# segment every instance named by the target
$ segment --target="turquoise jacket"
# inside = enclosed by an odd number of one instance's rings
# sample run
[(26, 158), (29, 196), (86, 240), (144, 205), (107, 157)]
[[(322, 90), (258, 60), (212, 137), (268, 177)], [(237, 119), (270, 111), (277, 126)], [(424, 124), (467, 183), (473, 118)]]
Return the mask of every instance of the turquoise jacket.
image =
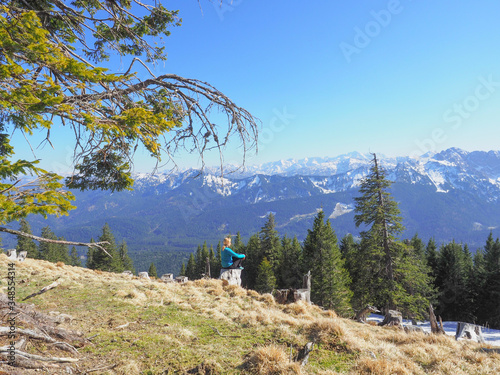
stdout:
[(230, 267), (233, 263), (233, 257), (241, 259), (241, 258), (245, 258), (245, 255), (236, 253), (231, 249), (227, 247), (222, 250), (221, 255), (221, 260), (222, 268), (226, 268)]

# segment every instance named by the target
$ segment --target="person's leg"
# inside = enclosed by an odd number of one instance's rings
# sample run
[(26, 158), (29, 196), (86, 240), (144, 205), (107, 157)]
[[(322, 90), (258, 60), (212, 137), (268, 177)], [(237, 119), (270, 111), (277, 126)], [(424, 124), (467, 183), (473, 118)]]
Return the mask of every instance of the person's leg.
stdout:
[(233, 256), (233, 264), (229, 267), (227, 268), (233, 269), (237, 269), (241, 267), (241, 264), (244, 259), (245, 258), (234, 258)]

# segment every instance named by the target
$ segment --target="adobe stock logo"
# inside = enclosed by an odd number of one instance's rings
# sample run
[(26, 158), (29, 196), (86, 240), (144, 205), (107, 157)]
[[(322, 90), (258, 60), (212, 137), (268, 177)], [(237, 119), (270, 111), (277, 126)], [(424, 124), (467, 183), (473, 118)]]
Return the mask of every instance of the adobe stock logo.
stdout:
[(415, 157), (423, 153), (430, 152), (436, 152), (439, 144), (446, 142), (448, 140), (450, 131), (458, 131), (462, 126), (465, 121), (471, 118), (472, 114), (480, 109), (482, 103), (492, 97), (500, 87), (500, 81), (495, 81), (491, 74), (486, 78), (483, 76), (477, 77), (478, 83), (472, 92), (462, 100), (456, 102), (448, 109), (443, 113), (442, 118), (447, 125), (442, 127), (435, 127), (427, 138), (423, 139), (418, 139), (414, 142), (417, 147), (410, 156)]
[(364, 27), (355, 27), (354, 30), (355, 34), (352, 43), (340, 42), (339, 46), (347, 62), (350, 63), (352, 59), (352, 54), (358, 54), (371, 43), (373, 39), (380, 35), (383, 29), (387, 28), (391, 22), (394, 16), (400, 14), (404, 9), (399, 0), (389, 0), (386, 8), (378, 11), (372, 10), (370, 13), (372, 19), (366, 23)]
[(242, 0), (217, 0), (212, 2), (214, 8), (220, 20), (220, 21), (224, 21), (224, 17), (225, 18), (224, 14), (228, 12), (233, 12), (236, 8), (238, 6), (244, 1)]

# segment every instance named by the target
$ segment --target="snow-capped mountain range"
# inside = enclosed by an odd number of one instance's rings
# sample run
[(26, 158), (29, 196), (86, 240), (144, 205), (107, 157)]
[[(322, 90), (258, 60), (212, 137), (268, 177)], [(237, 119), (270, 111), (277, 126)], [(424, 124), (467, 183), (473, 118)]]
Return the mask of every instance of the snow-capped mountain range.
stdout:
[[(254, 203), (262, 200), (271, 201), (293, 197), (298, 189), (291, 189), (285, 181), (291, 182), (312, 194), (320, 193), (324, 194), (342, 192), (358, 188), (361, 181), (368, 173), (372, 163), (373, 155), (355, 152), (334, 157), (328, 158), (308, 158), (297, 160), (293, 159), (283, 160), (247, 167), (245, 171), (221, 176), (220, 170), (208, 167), (200, 176), (199, 171), (189, 170), (180, 173), (164, 175), (136, 175), (136, 190), (155, 187), (164, 192), (178, 188), (195, 177), (201, 181), (201, 186), (206, 186), (218, 194), (225, 196), (244, 194), (250, 190), (256, 190), (256, 195), (247, 199), (248, 203)], [(469, 152), (456, 148), (452, 148), (435, 154), (428, 153), (419, 158), (401, 157), (386, 157), (377, 154), (381, 166), (386, 170), (388, 179), (397, 183), (406, 183), (432, 187), (438, 193), (446, 193), (456, 190), (466, 191), (487, 201), (497, 201), (500, 197), (500, 151), (481, 151)], [(284, 184), (279, 194), (265, 195), (262, 186), (280, 182)]]
[[(354, 197), (359, 196), (359, 183), (367, 175), (372, 164), (372, 154), (352, 153), (330, 158), (310, 158), (299, 160), (286, 160), (249, 167), (244, 172), (221, 175), (216, 168), (203, 171), (187, 170), (176, 173), (151, 175), (136, 175), (134, 190), (110, 193), (105, 191), (75, 191), (77, 208), (67, 217), (42, 219), (34, 216), (30, 221), (34, 234), (38, 234), (48, 224), (58, 236), (86, 241), (98, 237), (103, 225), (107, 222), (117, 239), (126, 241), (135, 262), (143, 262), (141, 255), (147, 251), (149, 262), (152, 254), (158, 262), (163, 261), (162, 272), (177, 272), (181, 261), (205, 241), (215, 245), (226, 235), (240, 233), (244, 240), (259, 232), (270, 212), (274, 213), (278, 233), (303, 240), (312, 225), (318, 210), (323, 209), (339, 239), (349, 232), (357, 236), (361, 229), (354, 225), (355, 205)], [(399, 205), (406, 230), (401, 238), (409, 238), (417, 233), (426, 242), (433, 237), (438, 244), (455, 241), (468, 243), (472, 250), (482, 247), (491, 231), (495, 237), (500, 237), (500, 151), (468, 152), (454, 148), (434, 154), (428, 154), (418, 158), (377, 156), (389, 179), (393, 182), (390, 192)]]

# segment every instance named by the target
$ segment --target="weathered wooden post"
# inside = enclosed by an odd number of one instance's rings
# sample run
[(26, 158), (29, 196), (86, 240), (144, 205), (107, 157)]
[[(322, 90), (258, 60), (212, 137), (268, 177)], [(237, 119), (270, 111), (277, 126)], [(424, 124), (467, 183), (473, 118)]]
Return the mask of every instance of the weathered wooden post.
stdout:
[(210, 278), (211, 278), (211, 276), (210, 261), (209, 257), (206, 258), (205, 273), (205, 277)]

